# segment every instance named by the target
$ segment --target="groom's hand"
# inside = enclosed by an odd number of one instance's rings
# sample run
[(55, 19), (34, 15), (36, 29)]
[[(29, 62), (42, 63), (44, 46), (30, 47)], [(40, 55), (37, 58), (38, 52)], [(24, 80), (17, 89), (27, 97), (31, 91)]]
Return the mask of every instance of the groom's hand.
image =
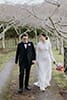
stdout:
[(35, 64), (36, 62), (36, 60), (32, 60), (32, 63)]

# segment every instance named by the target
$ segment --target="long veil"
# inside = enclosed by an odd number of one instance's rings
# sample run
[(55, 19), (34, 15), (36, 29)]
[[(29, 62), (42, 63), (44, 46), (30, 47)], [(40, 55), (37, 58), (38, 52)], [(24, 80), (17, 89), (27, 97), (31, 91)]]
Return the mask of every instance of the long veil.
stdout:
[[(35, 82), (38, 81), (38, 75), (39, 77), (38, 73), (38, 69), (39, 71), (37, 60), (36, 63), (34, 66), (35, 66), (34, 71), (34, 80)], [(51, 45), (50, 39), (48, 35), (48, 40), (45, 41)], [(36, 51), (36, 55), (37, 55), (37, 50)], [(37, 48), (37, 46), (35, 47)], [(36, 57), (36, 58), (37, 58), (38, 57)]]

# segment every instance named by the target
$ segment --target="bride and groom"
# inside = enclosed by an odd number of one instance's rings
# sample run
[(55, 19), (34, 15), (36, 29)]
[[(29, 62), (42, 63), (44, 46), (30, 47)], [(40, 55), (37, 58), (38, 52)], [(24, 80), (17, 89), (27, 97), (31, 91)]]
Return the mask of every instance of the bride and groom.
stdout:
[(38, 78), (37, 82), (36, 82), (33, 84), (39, 87), (41, 91), (45, 91), (45, 88), (50, 85), (51, 76), (52, 70), (52, 60), (55, 64), (55, 58), (54, 60), (53, 54), (51, 49), (51, 45), (49, 40), (45, 34), (43, 32), (40, 36), (40, 39), (39, 44), (38, 42), (36, 49), (36, 53), (35, 50), (33, 43), (28, 40), (28, 35), (29, 34), (25, 33), (21, 35), (21, 39), (22, 41), (18, 44), (16, 54), (15, 61), (16, 65), (19, 59), (19, 88), (18, 93), (22, 93), (23, 91), (24, 75), (24, 70), (25, 72), (25, 89), (29, 91), (32, 89), (29, 87), (29, 80), (31, 65), (34, 64), (35, 64), (38, 69), (37, 71), (38, 75), (39, 76), (35, 76), (38, 77)]

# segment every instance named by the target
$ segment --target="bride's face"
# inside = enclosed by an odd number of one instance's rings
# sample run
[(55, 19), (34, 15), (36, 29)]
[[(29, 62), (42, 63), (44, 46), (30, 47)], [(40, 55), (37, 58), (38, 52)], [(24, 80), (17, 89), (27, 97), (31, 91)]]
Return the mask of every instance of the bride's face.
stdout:
[(46, 39), (47, 38), (41, 35), (40, 38), (40, 40), (45, 42)]

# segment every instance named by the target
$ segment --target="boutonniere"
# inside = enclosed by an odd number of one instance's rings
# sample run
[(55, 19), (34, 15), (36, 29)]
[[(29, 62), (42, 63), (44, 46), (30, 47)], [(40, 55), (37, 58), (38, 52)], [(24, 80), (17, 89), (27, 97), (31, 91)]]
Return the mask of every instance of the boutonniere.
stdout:
[(30, 42), (29, 44), (28, 42), (28, 46), (31, 46)]

